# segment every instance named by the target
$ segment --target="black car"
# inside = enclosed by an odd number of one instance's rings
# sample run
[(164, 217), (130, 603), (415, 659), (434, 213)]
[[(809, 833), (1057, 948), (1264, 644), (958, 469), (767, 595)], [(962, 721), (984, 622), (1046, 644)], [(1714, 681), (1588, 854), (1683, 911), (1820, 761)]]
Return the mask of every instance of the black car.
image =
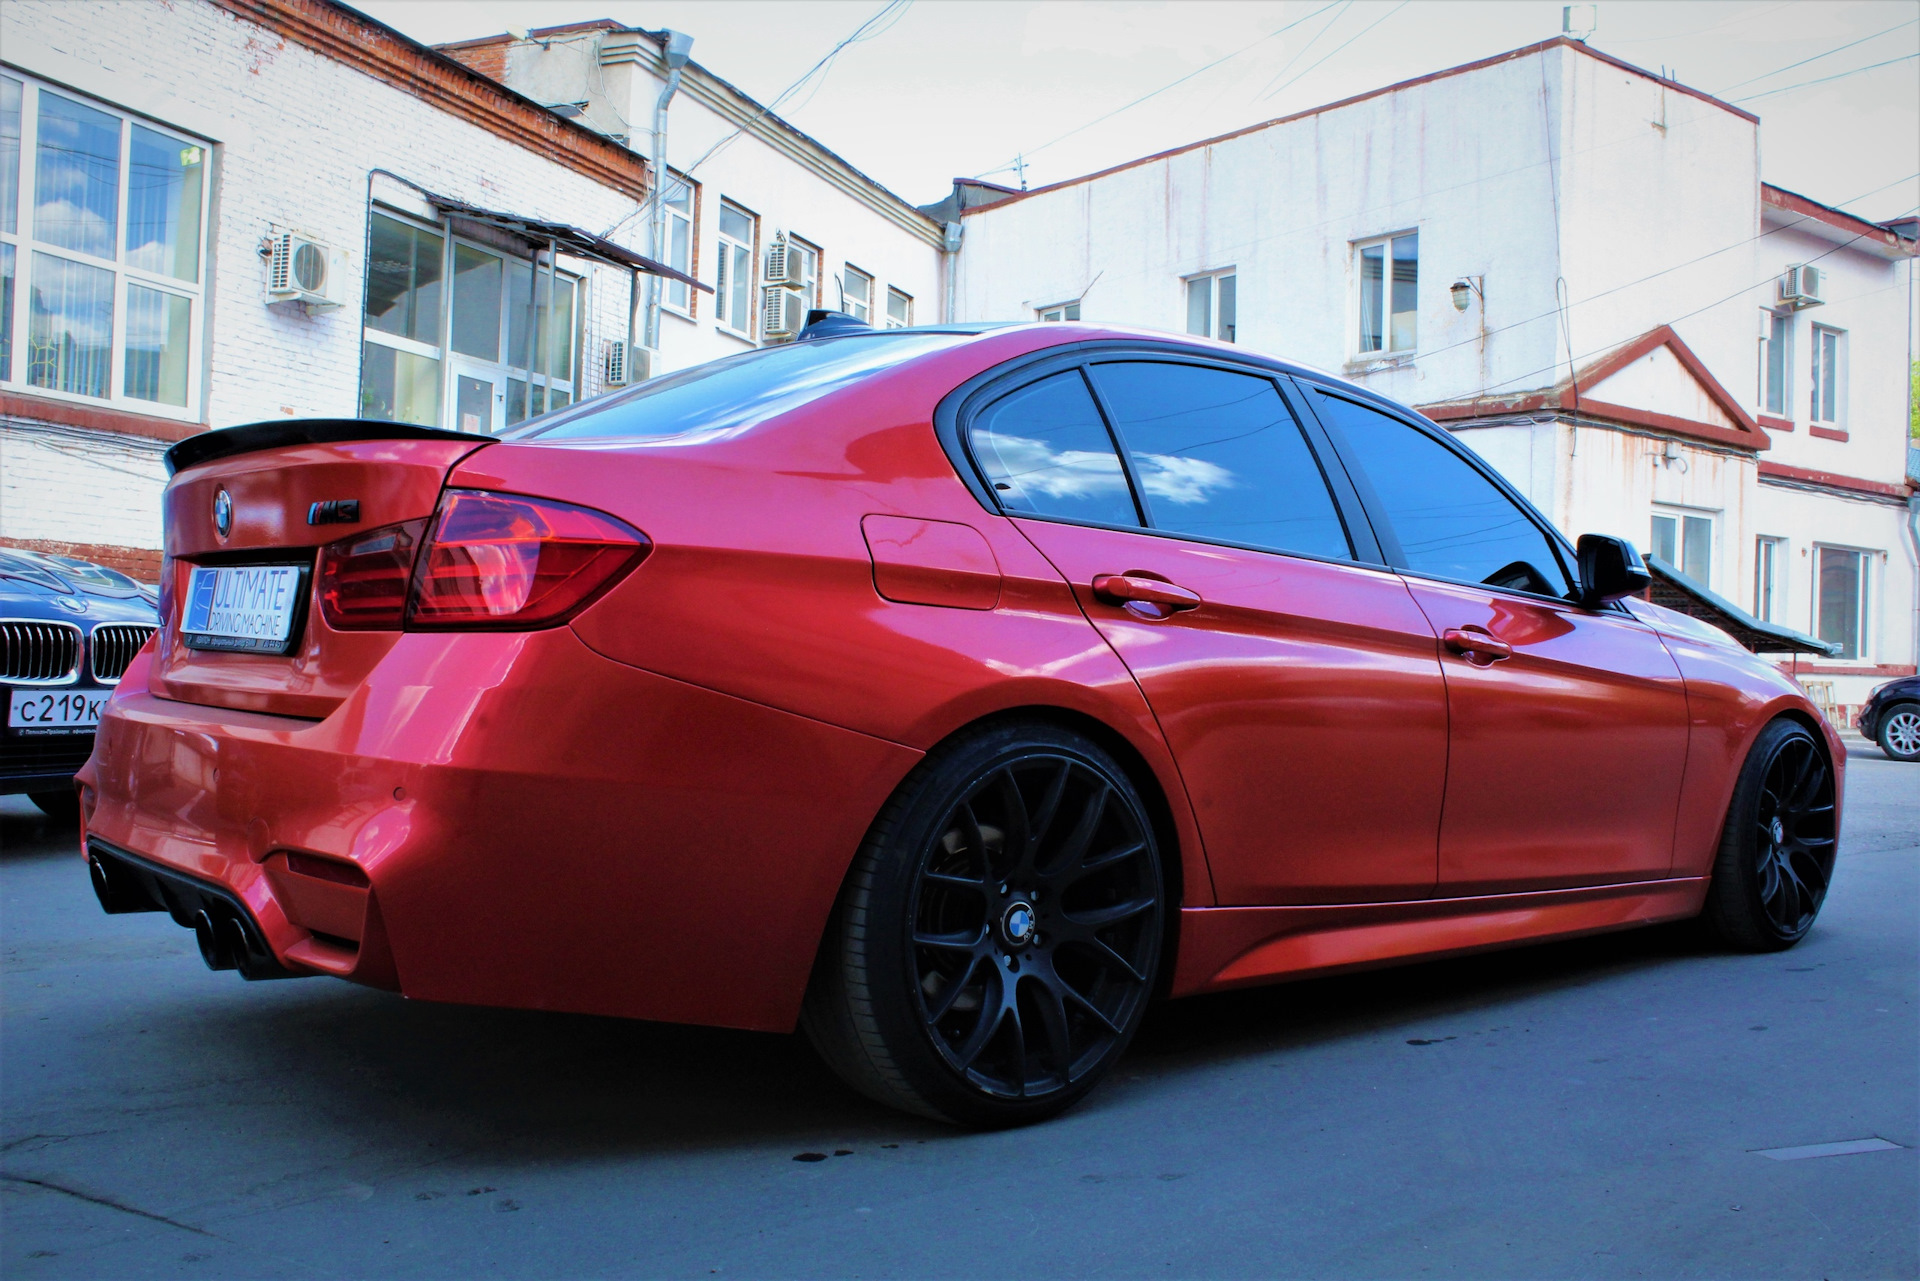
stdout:
[(1858, 718), (1858, 728), (1863, 735), (1878, 744), (1885, 755), (1897, 761), (1912, 762), (1920, 759), (1920, 676), (1908, 676), (1883, 684), (1872, 691)]
[(135, 655), (157, 629), (157, 600), (151, 589), (114, 570), (72, 558), (14, 549), (0, 549), (0, 693), (5, 699), (4, 735), (0, 737), (0, 794), (26, 793), (49, 816), (70, 817), (78, 811), (72, 778), (90, 755), (101, 706)]

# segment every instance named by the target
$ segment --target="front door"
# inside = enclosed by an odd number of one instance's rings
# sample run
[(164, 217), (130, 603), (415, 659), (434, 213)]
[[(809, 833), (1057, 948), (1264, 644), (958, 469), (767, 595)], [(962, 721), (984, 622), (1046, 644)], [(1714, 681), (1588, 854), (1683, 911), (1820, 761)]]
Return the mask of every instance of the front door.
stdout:
[(1380, 532), (1441, 643), (1452, 729), (1439, 858), (1439, 894), (1452, 896), (1655, 879), (1668, 875), (1688, 731), (1685, 690), (1676, 665), (1658, 637), (1623, 609), (1578, 606), (1564, 554), (1520, 504), (1439, 437), (1344, 397), (1316, 391), (1312, 403), (1348, 460), (1370, 483), (1373, 505), (1391, 528)]
[(1210, 363), (1112, 359), (1051, 374), (1005, 395), (973, 417), (969, 441), (998, 497), (1024, 533), (1072, 584), (1086, 614), (1133, 672), (1166, 737), (1194, 805), (1220, 905), (1416, 900), (1432, 894), (1446, 751), (1446, 706), (1434, 635), (1398, 575), (1360, 561), (1310, 440), (1270, 378)]

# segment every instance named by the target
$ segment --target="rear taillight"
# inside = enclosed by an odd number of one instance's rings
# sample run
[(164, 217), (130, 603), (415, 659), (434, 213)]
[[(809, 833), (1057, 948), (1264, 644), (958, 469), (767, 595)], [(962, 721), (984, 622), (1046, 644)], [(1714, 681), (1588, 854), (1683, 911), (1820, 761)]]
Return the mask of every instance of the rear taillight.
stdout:
[(522, 629), (560, 624), (589, 604), (645, 558), (652, 546), (645, 535), (606, 513), (561, 502), (481, 491), (451, 490), (444, 495), (416, 567), (406, 621), (407, 629)]
[(397, 630), (402, 627), (416, 555), (427, 521), (420, 519), (357, 534), (324, 547), (319, 558), (318, 591), (322, 614), (328, 626), (336, 630)]

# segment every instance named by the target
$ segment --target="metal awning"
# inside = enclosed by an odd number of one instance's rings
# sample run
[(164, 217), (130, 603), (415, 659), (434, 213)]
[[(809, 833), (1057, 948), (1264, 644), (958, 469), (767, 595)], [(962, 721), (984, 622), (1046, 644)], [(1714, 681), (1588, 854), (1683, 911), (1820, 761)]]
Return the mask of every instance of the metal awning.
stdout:
[(1676, 566), (1650, 553), (1643, 558), (1653, 578), (1650, 595), (1652, 602), (1707, 622), (1732, 635), (1742, 646), (1756, 653), (1804, 653), (1831, 657), (1840, 647), (1774, 623), (1759, 620), (1682, 573)]
[(555, 246), (573, 256), (595, 260), (625, 269), (634, 270), (680, 282), (711, 294), (715, 290), (689, 275), (577, 227), (496, 211), (485, 210), (457, 199), (426, 191), (425, 197), (442, 212), (493, 228), (518, 238), (535, 247)]

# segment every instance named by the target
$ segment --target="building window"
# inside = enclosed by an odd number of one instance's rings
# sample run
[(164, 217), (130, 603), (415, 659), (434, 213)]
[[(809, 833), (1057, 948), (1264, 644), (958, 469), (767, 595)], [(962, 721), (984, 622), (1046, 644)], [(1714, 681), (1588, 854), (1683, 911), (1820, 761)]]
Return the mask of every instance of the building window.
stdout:
[(1361, 354), (1412, 351), (1416, 345), (1418, 258), (1418, 232), (1357, 244), (1355, 248), (1359, 290), (1359, 320), (1358, 349)]
[(1842, 426), (1845, 414), (1846, 354), (1845, 335), (1843, 331), (1816, 324), (1812, 326), (1811, 343), (1812, 353), (1810, 415), (1813, 422), (1838, 427)]
[(757, 260), (756, 232), (758, 223), (754, 216), (731, 204), (722, 203), (719, 216), (719, 256), (716, 275), (715, 316), (721, 326), (745, 337), (751, 337), (753, 293), (755, 283), (754, 264)]
[(886, 329), (911, 327), (913, 300), (911, 296), (895, 288), (890, 287), (887, 292)]
[(1711, 515), (1688, 512), (1656, 512), (1652, 516), (1652, 554), (1664, 560), (1700, 586), (1711, 588), (1714, 536), (1714, 522)]
[[(665, 265), (692, 276), (692, 253), (694, 206), (693, 190), (690, 183), (670, 175), (662, 201), (665, 208), (665, 252), (661, 259)], [(688, 316), (692, 314), (693, 297), (691, 288), (682, 281), (664, 280), (663, 305)]]
[(1237, 327), (1237, 276), (1230, 270), (1187, 279), (1187, 329), (1189, 333), (1206, 337), (1214, 337), (1229, 343), (1236, 341)]
[(1081, 303), (1077, 300), (1051, 307), (1038, 309), (1038, 318), (1044, 322), (1078, 322), (1081, 318)]
[(868, 274), (847, 263), (844, 269), (842, 281), (842, 311), (864, 322), (871, 323), (873, 278)]
[(1763, 309), (1760, 314), (1759, 359), (1759, 385), (1757, 401), (1763, 412), (1780, 417), (1790, 417), (1792, 401), (1789, 383), (1791, 366), (1792, 314)]
[[(444, 233), (375, 211), (371, 216), (364, 321), (360, 416), (488, 433), (574, 402), (578, 386), (578, 278), (566, 272), (550, 272), (542, 254), (526, 260), (456, 239), (450, 249)], [(451, 412), (442, 407), (444, 397), (451, 395)], [(451, 291), (445, 286), (451, 266)]]
[(1763, 536), (1756, 540), (1755, 563), (1754, 617), (1762, 621), (1779, 621), (1785, 614), (1784, 585), (1781, 575), (1787, 560), (1786, 539)]
[(1857, 660), (1868, 656), (1868, 635), (1871, 553), (1852, 550), (1824, 547), (1817, 549), (1816, 612), (1816, 634), (1820, 639), (1838, 644), (1840, 648), (1835, 657), (1846, 660)]
[(0, 382), (60, 397), (123, 402), (143, 412), (188, 419), (197, 415), (209, 150), (197, 141), (23, 78), (0, 74)]
[(822, 253), (817, 246), (791, 235), (788, 240), (788, 252), (794, 264), (791, 277), (794, 282), (791, 286), (801, 292), (809, 308), (821, 307), (819, 266)]

